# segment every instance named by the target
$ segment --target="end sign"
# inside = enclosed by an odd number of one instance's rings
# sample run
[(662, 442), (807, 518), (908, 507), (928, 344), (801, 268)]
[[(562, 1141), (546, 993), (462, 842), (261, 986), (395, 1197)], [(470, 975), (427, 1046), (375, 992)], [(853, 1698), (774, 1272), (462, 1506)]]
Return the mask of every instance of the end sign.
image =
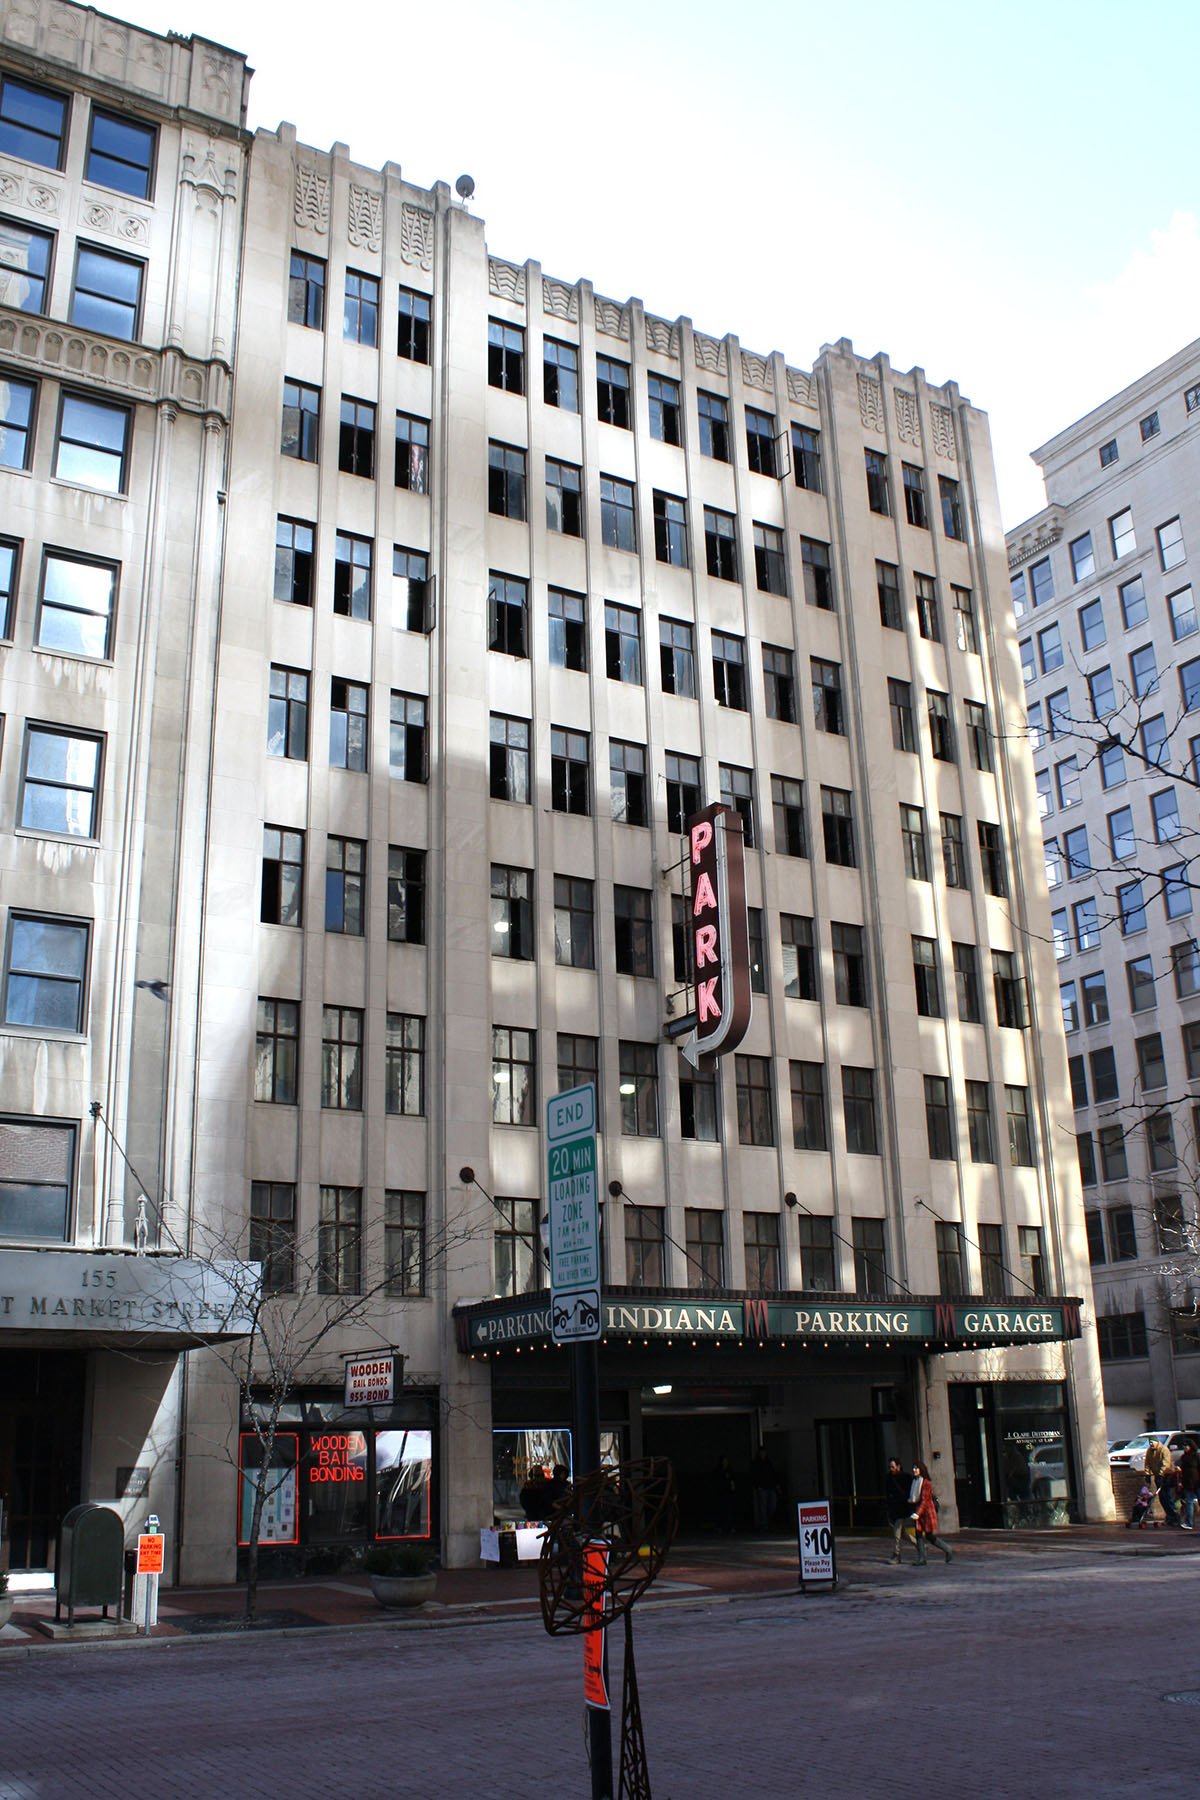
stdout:
[(552, 1336), (556, 1342), (581, 1342), (600, 1339), (600, 1260), (599, 1219), (596, 1188), (595, 1084), (588, 1083), (549, 1098), (546, 1109), (547, 1169)]

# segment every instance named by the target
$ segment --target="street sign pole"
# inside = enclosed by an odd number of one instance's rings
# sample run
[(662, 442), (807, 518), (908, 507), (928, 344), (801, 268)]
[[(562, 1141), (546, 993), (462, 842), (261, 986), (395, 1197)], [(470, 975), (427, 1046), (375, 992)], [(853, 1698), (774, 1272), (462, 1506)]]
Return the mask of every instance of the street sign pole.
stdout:
[[(598, 1355), (602, 1310), (599, 1214), (596, 1187), (596, 1125), (595, 1084), (588, 1083), (549, 1098), (546, 1108), (547, 1180), (552, 1337), (571, 1348), (572, 1421), (575, 1480), (583, 1479), (599, 1470), (601, 1464)], [(585, 1704), (592, 1800), (613, 1800), (611, 1710), (598, 1704)]]

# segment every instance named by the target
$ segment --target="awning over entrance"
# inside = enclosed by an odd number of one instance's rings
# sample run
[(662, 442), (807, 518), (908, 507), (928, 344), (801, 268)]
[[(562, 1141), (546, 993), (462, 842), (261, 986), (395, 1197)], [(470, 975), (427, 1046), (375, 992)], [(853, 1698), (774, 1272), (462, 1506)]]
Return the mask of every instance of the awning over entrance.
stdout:
[(182, 1349), (250, 1335), (261, 1281), (260, 1264), (232, 1261), (212, 1262), (171, 1255), (54, 1249), (0, 1249), (0, 1345), (49, 1348), (55, 1344), (119, 1344), (126, 1348)]
[[(998, 1299), (907, 1297), (902, 1305), (885, 1300), (798, 1293), (718, 1296), (680, 1291), (610, 1290), (602, 1299), (602, 1342), (777, 1343), (843, 1349), (851, 1345), (915, 1352), (940, 1352), (1073, 1339), (1081, 1335), (1081, 1302), (1078, 1298)], [(457, 1307), (454, 1314), (458, 1346), (463, 1354), (486, 1357), (510, 1350), (553, 1349), (550, 1295), (546, 1293), (515, 1298), (481, 1301)]]

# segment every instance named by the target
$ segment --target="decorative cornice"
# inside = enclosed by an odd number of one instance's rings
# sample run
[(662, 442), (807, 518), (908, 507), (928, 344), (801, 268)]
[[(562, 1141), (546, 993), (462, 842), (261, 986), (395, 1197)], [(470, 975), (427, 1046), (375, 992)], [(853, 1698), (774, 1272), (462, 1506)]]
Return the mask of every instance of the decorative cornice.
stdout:
[(1055, 517), (1038, 527), (1035, 537), (1022, 539), (1019, 547), (1009, 547), (1008, 564), (1010, 569), (1015, 569), (1047, 551), (1063, 538), (1062, 522)]
[(630, 335), (628, 308), (614, 301), (595, 295), (594, 300), (595, 327), (597, 332), (628, 341)]
[(785, 372), (789, 399), (797, 404), (816, 405), (816, 400), (813, 377), (811, 373), (787, 367)]
[(496, 258), (488, 257), (489, 289), (492, 295), (523, 305), (526, 299), (526, 276), (524, 267)]
[(577, 288), (554, 278), (544, 277), (542, 283), (542, 296), (543, 310), (547, 315), (570, 321), (578, 321), (579, 297)]
[(645, 320), (646, 343), (649, 350), (678, 360), (680, 354), (678, 326), (656, 316), (646, 315)]
[(744, 384), (768, 392), (773, 392), (771, 358), (743, 350), (741, 354), (742, 379)]
[(0, 312), (0, 356), (9, 364), (37, 376), (55, 378), (151, 405), (174, 405), (191, 414), (214, 415), (227, 422), (229, 414), (230, 370), (223, 362), (192, 359), (173, 347), (157, 350), (138, 345), (126, 346), (105, 337), (2, 308)]
[(693, 334), (694, 357), (697, 367), (712, 373), (725, 373), (727, 369), (727, 358), (725, 342), (699, 332)]

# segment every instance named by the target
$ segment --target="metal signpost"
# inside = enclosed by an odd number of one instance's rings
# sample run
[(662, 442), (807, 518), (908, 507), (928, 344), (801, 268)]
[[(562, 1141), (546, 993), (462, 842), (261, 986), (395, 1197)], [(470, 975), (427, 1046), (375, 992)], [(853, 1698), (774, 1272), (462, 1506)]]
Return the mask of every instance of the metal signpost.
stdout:
[(157, 1600), (159, 1579), (164, 1570), (165, 1552), (165, 1536), (160, 1532), (158, 1515), (150, 1514), (147, 1521), (147, 1531), (138, 1535), (137, 1547), (136, 1574), (144, 1579), (144, 1598), (143, 1635), (149, 1635), (152, 1623), (157, 1623)]
[[(600, 1429), (597, 1345), (601, 1334), (601, 1261), (596, 1176), (596, 1084), (588, 1083), (549, 1098), (546, 1108), (547, 1176), (552, 1336), (555, 1342), (571, 1345), (574, 1479), (580, 1481), (600, 1468)], [(584, 1654), (590, 1665), (585, 1674), (586, 1714), (593, 1800), (613, 1800), (611, 1723), (609, 1710), (592, 1697), (607, 1689), (602, 1670), (595, 1669), (595, 1648)]]
[(835, 1543), (831, 1520), (831, 1508), (828, 1499), (798, 1503), (798, 1531), (800, 1566), (800, 1587), (805, 1591), (809, 1582), (837, 1585)]

